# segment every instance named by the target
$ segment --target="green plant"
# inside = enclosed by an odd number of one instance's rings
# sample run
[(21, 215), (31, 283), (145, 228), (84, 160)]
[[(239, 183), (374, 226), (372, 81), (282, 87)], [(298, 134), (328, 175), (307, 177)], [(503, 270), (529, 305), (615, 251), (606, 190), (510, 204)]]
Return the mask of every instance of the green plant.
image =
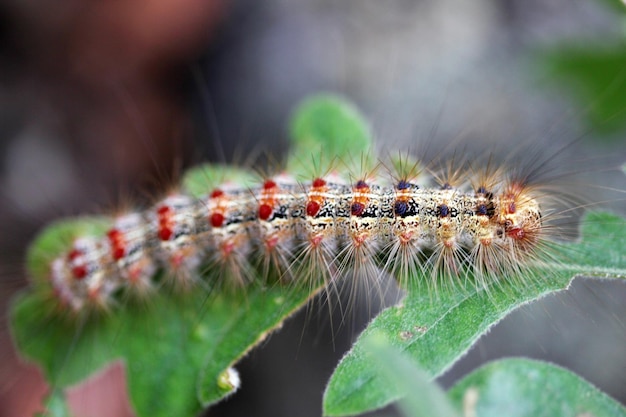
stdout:
[[(518, 359), (504, 360), (471, 373), (445, 395), (429, 381), (451, 367), (492, 325), (523, 304), (567, 288), (574, 277), (604, 278), (626, 278), (626, 259), (622, 254), (626, 236), (626, 221), (608, 213), (589, 213), (583, 221), (580, 241), (556, 245), (550, 262), (527, 266), (491, 285), (488, 291), (468, 279), (468, 285), (442, 286), (434, 296), (420, 281), (429, 278), (416, 276), (406, 284), (407, 295), (399, 305), (386, 309), (373, 320), (335, 370), (324, 395), (324, 414), (329, 416), (356, 415), (400, 400), (405, 415), (460, 415), (462, 409), (476, 411), (476, 415), (563, 415), (626, 416), (626, 409), (567, 370), (547, 364)], [(125, 303), (110, 314), (70, 319), (52, 312), (45, 278), (50, 261), (66, 250), (68, 239), (82, 234), (102, 232), (97, 218), (66, 220), (49, 227), (32, 246), (28, 265), (36, 285), (15, 299), (10, 313), (14, 339), (22, 355), (42, 366), (49, 381), (56, 389), (50, 400), (50, 414), (67, 415), (62, 399), (62, 388), (82, 380), (111, 361), (122, 360), (126, 366), (131, 403), (139, 416), (192, 416), (236, 390), (230, 370), (238, 360), (322, 289), (322, 281), (308, 286), (285, 286), (258, 278), (243, 291), (196, 291), (173, 294), (151, 293), (149, 303)], [(335, 158), (348, 160), (352, 155), (367, 154), (371, 145), (370, 128), (353, 106), (334, 96), (318, 96), (309, 100), (298, 109), (292, 121), (293, 148), (289, 166), (299, 165), (314, 153), (313, 164), (322, 165)], [(233, 168), (206, 167), (192, 171), (185, 181), (189, 190), (201, 192), (203, 179), (224, 172), (229, 176), (246, 174)], [(207, 282), (215, 278), (209, 270), (206, 275)]]

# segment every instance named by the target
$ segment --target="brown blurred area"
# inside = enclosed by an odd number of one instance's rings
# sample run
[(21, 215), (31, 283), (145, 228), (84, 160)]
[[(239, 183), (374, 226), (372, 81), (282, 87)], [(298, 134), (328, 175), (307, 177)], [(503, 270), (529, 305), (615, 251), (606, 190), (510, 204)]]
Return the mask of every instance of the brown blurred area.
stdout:
[(77, 160), (84, 159), (96, 164), (90, 171), (100, 173), (113, 171), (118, 178), (132, 179), (161, 167), (172, 165), (172, 155), (181, 155), (188, 149), (190, 125), (185, 107), (184, 86), (185, 67), (205, 50), (225, 12), (225, 3), (220, 0), (143, 0), (106, 2), (71, 0), (56, 2), (11, 1), (1, 5), (4, 37), (3, 79), (15, 98), (30, 109), (29, 116), (39, 116), (52, 125), (74, 151)]
[[(77, 199), (91, 197), (102, 200), (108, 197), (85, 191), (91, 182), (128, 183), (158, 177), (158, 171), (172, 173), (177, 160), (189, 152), (191, 126), (186, 106), (185, 89), (186, 66), (207, 48), (226, 12), (226, 3), (221, 0), (163, 0), (93, 1), (71, 0), (37, 2), (33, 1), (9, 0), (0, 4), (0, 74), (2, 121), (9, 125), (9, 117), (14, 114), (16, 130), (32, 125), (53, 136), (81, 167), (77, 187), (70, 187), (68, 194)], [(18, 363), (7, 337), (7, 330), (3, 326), (0, 359), (2, 365), (0, 391), (0, 416), (29, 416), (39, 409), (46, 389), (39, 371)], [(118, 366), (68, 394), (77, 416), (125, 416), (131, 413), (125, 397), (123, 369)], [(3, 150), (11, 146), (11, 137), (4, 128), (1, 141)], [(5, 312), (9, 285), (3, 284), (2, 307)], [(21, 286), (16, 281), (19, 268), (9, 268), (14, 286)], [(43, 222), (48, 215), (35, 211), (36, 219)], [(33, 158), (30, 168), (35, 171), (37, 158)], [(46, 172), (47, 176), (55, 176), (55, 172)]]

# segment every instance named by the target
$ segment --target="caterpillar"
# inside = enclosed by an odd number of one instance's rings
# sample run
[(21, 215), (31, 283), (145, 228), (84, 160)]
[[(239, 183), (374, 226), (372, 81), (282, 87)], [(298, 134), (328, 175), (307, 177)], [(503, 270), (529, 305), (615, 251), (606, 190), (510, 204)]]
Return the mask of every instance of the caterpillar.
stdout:
[(309, 257), (321, 258), (319, 275), (330, 275), (329, 270), (360, 270), (381, 252), (380, 270), (393, 275), (421, 264), (435, 277), (444, 269), (450, 275), (459, 275), (466, 264), (481, 276), (500, 273), (505, 268), (516, 268), (516, 263), (522, 265), (537, 250), (542, 230), (540, 204), (525, 184), (512, 180), (499, 183), (492, 178), (472, 181), (476, 186), (473, 192), (461, 191), (446, 182), (438, 188), (421, 187), (409, 178), (402, 178), (392, 187), (373, 183), (364, 178), (350, 184), (344, 184), (320, 177), (301, 185), (286, 177), (273, 177), (250, 189), (218, 187), (196, 200), (184, 194), (170, 195), (145, 212), (134, 212), (116, 217), (104, 238), (77, 237), (69, 251), (51, 262), (50, 284), (61, 305), (77, 312), (91, 307), (108, 308), (112, 295), (123, 289), (145, 290), (159, 266), (168, 269), (177, 285), (189, 285), (201, 264), (225, 265), (226, 273), (233, 279), (245, 281), (246, 260), (255, 251), (272, 263), (271, 267), (286, 274), (297, 268), (296, 260)]
[[(212, 404), (237, 388), (239, 381), (231, 365), (322, 288), (333, 291), (343, 275), (351, 282), (370, 281), (376, 285), (383, 275), (390, 275), (412, 294), (427, 294), (431, 305), (454, 306), (467, 297), (498, 297), (509, 292), (521, 302), (530, 296), (516, 293), (516, 286), (535, 287), (536, 269), (550, 263), (564, 264), (553, 250), (551, 223), (556, 217), (550, 194), (524, 176), (485, 164), (483, 168), (449, 165), (443, 169), (429, 168), (404, 156), (387, 163), (369, 158), (371, 143), (358, 134), (347, 136), (318, 127), (319, 113), (327, 115), (329, 106), (344, 120), (356, 117), (353, 109), (326, 97), (303, 105), (304, 121), (314, 113), (315, 122), (299, 135), (287, 167), (292, 174), (255, 176), (234, 167), (206, 166), (192, 170), (177, 189), (145, 210), (131, 211), (108, 218), (86, 218), (63, 221), (47, 228), (33, 244), (28, 259), (34, 288), (14, 304), (13, 319), (17, 342), (32, 357), (39, 358), (56, 385), (64, 386), (77, 381), (85, 373), (83, 361), (93, 349), (107, 351), (88, 367), (97, 369), (114, 358), (124, 357), (135, 380), (147, 347), (158, 342), (156, 363), (161, 363), (176, 346), (163, 347), (182, 339), (189, 357), (171, 379), (188, 378), (183, 387), (185, 397), (194, 397), (196, 378), (190, 378), (188, 368), (207, 367), (200, 380), (202, 405)], [(160, 403), (136, 393), (149, 390), (144, 377), (134, 388), (133, 404), (142, 415), (162, 412)], [(428, 331), (429, 325), (420, 323), (397, 333), (405, 343)], [(232, 337), (239, 344), (227, 355), (219, 349)], [(313, 169), (294, 170), (293, 165), (304, 165), (310, 155)], [(188, 403), (183, 414), (197, 412), (197, 402)], [(348, 157), (356, 152), (365, 155), (355, 165)], [(28, 341), (36, 334), (36, 354)], [(426, 170), (433, 173), (434, 181), (424, 180)], [(252, 334), (237, 333), (239, 325)], [(134, 341), (120, 340), (120, 333)], [(566, 283), (561, 277), (554, 285)]]

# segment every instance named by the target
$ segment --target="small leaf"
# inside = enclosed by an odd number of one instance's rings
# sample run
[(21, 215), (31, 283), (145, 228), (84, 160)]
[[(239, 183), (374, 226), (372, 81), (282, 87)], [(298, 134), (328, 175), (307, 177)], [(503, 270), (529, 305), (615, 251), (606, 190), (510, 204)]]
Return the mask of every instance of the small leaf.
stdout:
[(567, 370), (551, 364), (533, 360), (517, 358), (492, 362), (468, 375), (455, 385), (449, 392), (450, 397), (459, 407), (463, 406), (467, 416), (496, 417), (504, 416), (511, 417), (554, 417), (567, 416), (622, 417), (626, 416), (626, 409), (616, 401), (600, 391), (588, 382)]
[(346, 169), (350, 172), (367, 172), (372, 169), (376, 161), (375, 157), (371, 153), (373, 147), (372, 134), (368, 123), (354, 105), (337, 96), (328, 94), (322, 94), (308, 99), (299, 105), (294, 114), (290, 126), (290, 131), (293, 143), (287, 168), (288, 172), (310, 179), (312, 175), (323, 175), (332, 169), (340, 167)]
[(228, 165), (204, 164), (193, 168), (186, 172), (183, 178), (183, 188), (192, 195), (197, 198), (205, 196), (219, 186), (225, 185), (223, 183), (233, 184), (240, 188), (246, 188), (251, 187), (258, 183), (258, 179), (248, 171)]
[(342, 360), (332, 376), (324, 396), (324, 414), (332, 416), (353, 415), (380, 408), (401, 398), (400, 394), (378, 377), (377, 372), (364, 354), (363, 339), (373, 332), (382, 332), (391, 345), (401, 350), (433, 377), (440, 375), (451, 366), (492, 326), (520, 305), (567, 288), (575, 275), (605, 278), (626, 278), (626, 257), (623, 252), (626, 242), (626, 223), (623, 218), (604, 213), (589, 213), (583, 221), (583, 239), (580, 243), (565, 244), (559, 248), (559, 253), (555, 254), (562, 261), (525, 271), (525, 275), (508, 277), (490, 288), (489, 292), (478, 290), (472, 286), (465, 289), (443, 289), (436, 295), (426, 293), (417, 286), (411, 288), (402, 304), (385, 310), (371, 322), (350, 351)]

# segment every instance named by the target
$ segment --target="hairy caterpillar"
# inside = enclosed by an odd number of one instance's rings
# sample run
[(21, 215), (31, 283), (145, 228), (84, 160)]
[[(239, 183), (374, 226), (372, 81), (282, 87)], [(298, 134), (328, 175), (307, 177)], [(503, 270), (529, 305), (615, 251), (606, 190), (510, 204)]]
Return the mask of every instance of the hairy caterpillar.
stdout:
[(53, 260), (49, 277), (52, 290), (61, 305), (75, 311), (110, 307), (112, 295), (123, 289), (145, 291), (159, 266), (168, 269), (176, 287), (191, 285), (200, 265), (209, 263), (208, 270), (220, 270), (231, 279), (243, 282), (250, 281), (248, 257), (261, 257), (279, 272), (281, 280), (300, 280), (295, 272), (293, 278), (284, 276), (299, 268), (298, 259), (319, 258), (311, 275), (332, 275), (332, 270), (346, 270), (365, 273), (374, 270), (373, 260), (382, 253), (381, 271), (394, 275), (417, 268), (426, 269), (436, 283), (442, 273), (449, 277), (461, 276), (463, 268), (470, 268), (482, 280), (524, 267), (524, 263), (536, 255), (542, 236), (540, 204), (527, 185), (517, 180), (501, 181), (491, 178), (469, 180), (477, 186), (472, 192), (458, 190), (446, 182), (437, 188), (423, 188), (409, 178), (401, 178), (393, 187), (377, 185), (364, 178), (350, 184), (332, 182), (327, 178), (315, 178), (311, 182), (299, 184), (292, 180), (274, 177), (257, 187), (228, 189), (222, 186), (210, 190), (197, 201), (183, 194), (170, 195), (145, 212), (125, 214), (113, 220), (112, 226), (102, 238), (77, 237), (68, 252)]
[[(289, 176), (266, 177), (262, 182), (242, 170), (209, 166), (192, 171), (183, 183), (190, 194), (172, 193), (145, 211), (130, 212), (111, 219), (77, 219), (51, 226), (33, 246), (29, 261), (36, 285), (34, 293), (16, 303), (15, 317), (18, 342), (35, 358), (51, 348), (59, 351), (43, 363), (59, 387), (82, 378), (85, 357), (95, 369), (114, 358), (126, 358), (132, 378), (139, 379), (135, 367), (147, 353), (143, 342), (173, 345), (181, 337), (191, 354), (184, 366), (208, 366), (203, 403), (214, 403), (238, 385), (230, 365), (316, 292), (324, 284), (332, 290), (343, 274), (351, 281), (371, 279), (375, 284), (383, 272), (393, 276), (414, 295), (440, 292), (418, 308), (452, 305), (467, 297), (486, 297), (485, 311), (503, 294), (518, 303), (524, 300), (523, 292), (535, 286), (536, 268), (563, 263), (550, 249), (551, 196), (519, 176), (508, 176), (487, 164), (483, 171), (472, 168), (462, 171), (452, 167), (434, 174), (438, 180), (427, 186), (419, 178), (420, 166), (401, 158), (394, 173), (387, 176), (387, 186), (376, 172), (376, 164), (361, 163), (361, 175), (322, 175), (300, 182)], [(329, 172), (331, 164), (322, 164), (337, 155), (337, 137), (330, 134), (325, 143), (314, 129), (314, 141), (294, 150), (292, 161), (302, 165), (302, 152), (310, 155), (318, 140), (327, 152), (313, 160), (318, 172)], [(218, 354), (207, 363), (206, 350), (217, 350), (239, 324), (252, 331), (230, 357)], [(141, 414), (159, 412), (162, 402), (153, 403), (154, 395), (138, 400), (134, 394), (134, 404)], [(407, 343), (433, 326), (421, 323), (399, 332), (398, 338)], [(369, 141), (347, 140), (348, 152), (368, 152)], [(313, 101), (313, 108), (337, 107), (335, 100)], [(33, 353), (29, 340), (36, 334), (39, 353)], [(185, 372), (187, 392), (196, 382)], [(244, 318), (232, 325), (232, 311)], [(92, 351), (105, 349), (104, 355), (91, 358)], [(170, 356), (169, 349), (160, 355), (157, 363)], [(139, 341), (135, 345), (124, 340), (127, 336)], [(140, 383), (136, 391), (151, 389)], [(461, 191), (464, 182), (472, 187)], [(161, 285), (170, 290), (156, 291)], [(67, 351), (74, 357), (68, 362)]]

